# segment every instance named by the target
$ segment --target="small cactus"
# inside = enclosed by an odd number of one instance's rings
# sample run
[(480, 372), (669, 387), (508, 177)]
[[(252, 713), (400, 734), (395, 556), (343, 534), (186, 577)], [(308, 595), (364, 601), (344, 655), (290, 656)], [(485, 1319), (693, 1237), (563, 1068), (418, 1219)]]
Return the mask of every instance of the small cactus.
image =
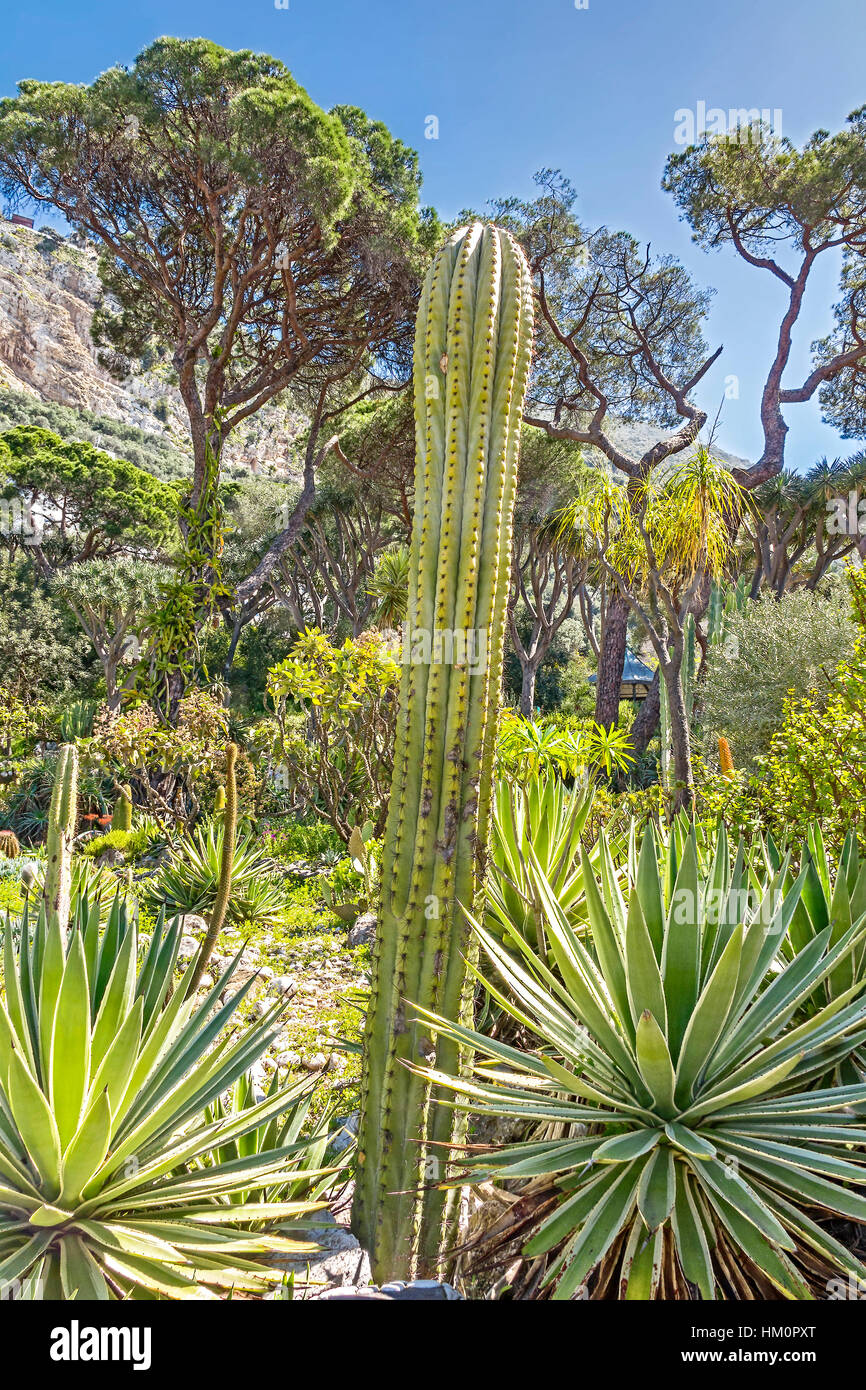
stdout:
[(77, 753), (74, 745), (66, 744), (60, 750), (50, 808), (46, 846), (46, 864), (43, 894), (47, 926), (49, 930), (56, 922), (64, 936), (68, 927), (70, 910), (72, 843), (76, 827), (78, 767)]
[(12, 830), (6, 829), (0, 830), (0, 857), (11, 859), (17, 858), (20, 853), (20, 844), (16, 836)]
[(235, 840), (238, 816), (238, 810), (235, 768), (238, 749), (233, 742), (226, 747), (226, 778), (225, 793), (226, 801), (223, 817), (223, 837), (221, 863), (216, 899), (210, 918), (208, 929), (199, 951), (195, 967), (187, 993), (192, 994), (197, 989), (224, 923), (230, 896), (234, 859)]
[(226, 791), (225, 786), (221, 785), (217, 788), (214, 800), (213, 814), (216, 819), (221, 821), (224, 817), (224, 813), (226, 808)]
[(722, 736), (718, 736), (718, 743), (719, 756), (721, 772), (726, 778), (731, 779), (735, 776), (735, 772), (731, 750), (727, 739)]
[(132, 797), (131, 789), (128, 785), (124, 784), (119, 786), (111, 820), (111, 831), (118, 830), (128, 832), (132, 829), (133, 818)]

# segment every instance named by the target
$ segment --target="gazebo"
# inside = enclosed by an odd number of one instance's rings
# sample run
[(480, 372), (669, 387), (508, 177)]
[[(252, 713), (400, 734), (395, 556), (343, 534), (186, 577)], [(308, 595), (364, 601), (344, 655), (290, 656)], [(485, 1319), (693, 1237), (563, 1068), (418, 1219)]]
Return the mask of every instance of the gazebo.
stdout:
[[(639, 701), (647, 697), (650, 685), (654, 678), (655, 672), (637, 657), (631, 650), (627, 649), (625, 655), (624, 665), (620, 689), (620, 699), (625, 699)], [(598, 677), (594, 674), (588, 677), (590, 683), (596, 683)]]

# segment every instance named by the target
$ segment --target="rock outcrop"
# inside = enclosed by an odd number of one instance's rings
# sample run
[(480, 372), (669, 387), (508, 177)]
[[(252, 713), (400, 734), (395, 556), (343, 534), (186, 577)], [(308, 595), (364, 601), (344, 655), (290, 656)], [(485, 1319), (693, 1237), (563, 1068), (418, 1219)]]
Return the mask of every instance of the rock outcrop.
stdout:
[[(189, 450), (186, 415), (168, 367), (157, 365), (119, 382), (100, 364), (90, 333), (93, 314), (103, 297), (96, 252), (50, 229), (31, 229), (0, 218), (0, 388), (24, 393), (30, 397), (117, 420), (165, 440), (185, 453)], [(296, 440), (304, 421), (298, 412), (274, 404), (258, 412), (253, 422), (233, 435), (225, 454), (225, 462), (269, 474), (291, 478), (298, 475)]]

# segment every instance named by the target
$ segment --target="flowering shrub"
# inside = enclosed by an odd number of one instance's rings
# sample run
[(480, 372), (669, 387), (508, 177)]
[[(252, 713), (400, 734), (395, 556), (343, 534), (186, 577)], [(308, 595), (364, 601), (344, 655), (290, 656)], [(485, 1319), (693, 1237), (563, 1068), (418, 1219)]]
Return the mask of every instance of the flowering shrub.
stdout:
[[(80, 741), (80, 752), (89, 765), (111, 771), (118, 782), (131, 781), (150, 814), (162, 825), (188, 826), (202, 811), (210, 809), (216, 788), (224, 777), (225, 747), (229, 734), (229, 713), (212, 692), (199, 689), (191, 691), (180, 703), (177, 724), (173, 726), (160, 718), (151, 705), (141, 702), (112, 718), (105, 712), (97, 719), (92, 738)], [(248, 759), (240, 758), (237, 765), (238, 792), (241, 804), (253, 802), (255, 787), (254, 773)]]

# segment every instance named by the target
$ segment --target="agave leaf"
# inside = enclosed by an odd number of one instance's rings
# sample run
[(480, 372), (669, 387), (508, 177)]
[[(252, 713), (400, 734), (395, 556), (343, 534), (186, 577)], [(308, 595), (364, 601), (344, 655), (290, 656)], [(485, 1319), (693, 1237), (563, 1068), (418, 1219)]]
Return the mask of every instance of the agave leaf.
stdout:
[(135, 986), (135, 932), (127, 932), (121, 943), (112, 968), (106, 979), (93, 1031), (92, 1054), (93, 1071), (97, 1071), (131, 1009)]
[(711, 1300), (715, 1298), (715, 1281), (709, 1244), (690, 1187), (684, 1168), (679, 1164), (676, 1174), (676, 1190), (672, 1221), (678, 1258), (686, 1279), (698, 1287), (704, 1299)]
[(634, 1207), (641, 1170), (641, 1163), (639, 1159), (636, 1163), (615, 1171), (621, 1175), (608, 1192), (603, 1195), (589, 1214), (576, 1241), (571, 1249), (570, 1256), (553, 1294), (554, 1299), (563, 1300), (570, 1299), (616, 1238)]
[(660, 1130), (644, 1128), (624, 1134), (620, 1134), (604, 1141), (595, 1149), (594, 1162), (613, 1163), (629, 1162), (648, 1153), (656, 1147), (660, 1138)]
[(63, 1156), (60, 1200), (70, 1206), (77, 1202), (85, 1186), (99, 1169), (107, 1153), (111, 1136), (112, 1116), (107, 1093), (103, 1090), (94, 1100)]
[(656, 1150), (644, 1169), (638, 1191), (637, 1203), (645, 1224), (650, 1231), (656, 1231), (670, 1216), (674, 1203), (676, 1190), (674, 1153), (667, 1145)]
[(715, 1157), (717, 1150), (708, 1138), (699, 1135), (692, 1130), (677, 1122), (670, 1121), (665, 1124), (665, 1132), (670, 1141), (675, 1147), (691, 1157), (700, 1160), (704, 1160)]
[(657, 958), (649, 931), (644, 919), (638, 894), (633, 892), (629, 903), (626, 927), (626, 957), (628, 964), (627, 985), (632, 1019), (635, 1029), (643, 1012), (648, 1010), (655, 1017), (662, 1031), (666, 1031), (667, 1015), (664, 990)]
[(64, 1295), (67, 1300), (90, 1301), (107, 1301), (109, 1297), (108, 1287), (103, 1275), (84, 1242), (77, 1235), (71, 1234), (64, 1238), (60, 1248), (60, 1274)]
[(674, 1098), (675, 1075), (666, 1039), (653, 1015), (647, 1010), (642, 1015), (637, 1026), (636, 1055), (641, 1075), (653, 1098), (653, 1107), (662, 1120), (671, 1118), (677, 1113)]
[(708, 1191), (708, 1205), (732, 1235), (736, 1246), (740, 1247), (776, 1287), (789, 1298), (811, 1301), (814, 1297), (799, 1273), (778, 1247), (772, 1242), (734, 1206), (726, 1201), (718, 1192)]
[(94, 1077), (91, 1088), (91, 1095), (105, 1093), (114, 1121), (118, 1122), (124, 1116), (124, 1101), (139, 1053), (143, 1012), (143, 1001), (138, 998), (126, 1017), (103, 1059)]
[(85, 1096), (89, 1085), (91, 1037), (90, 998), (82, 938), (76, 931), (72, 937), (56, 1008), (50, 1054), (50, 1096), (62, 1150), (67, 1145), (78, 1128)]
[(621, 1269), (620, 1278), (621, 1297), (628, 1301), (640, 1301), (651, 1300), (657, 1296), (660, 1281), (663, 1258), (663, 1233), (661, 1229), (649, 1233), (640, 1217), (633, 1222)]
[(690, 1098), (695, 1081), (707, 1062), (725, 1026), (735, 995), (741, 960), (744, 929), (739, 925), (730, 937), (712, 974), (704, 987), (687, 1026), (677, 1066), (676, 1081), (676, 1093), (679, 1104), (686, 1104)]
[(701, 929), (699, 918), (698, 867), (693, 841), (689, 836), (678, 873), (670, 904), (662, 960), (662, 971), (668, 1018), (667, 1038), (671, 1056), (676, 1059), (698, 994), (700, 975), (700, 951)]
[(10, 1062), (8, 1098), (15, 1123), (26, 1149), (44, 1184), (45, 1190), (50, 1196), (56, 1196), (59, 1191), (61, 1148), (57, 1124), (48, 1102), (18, 1053), (14, 1053)]
[(643, 835), (635, 882), (636, 892), (657, 960), (661, 961), (664, 934), (665, 912), (662, 885), (658, 868), (658, 849), (651, 821)]

